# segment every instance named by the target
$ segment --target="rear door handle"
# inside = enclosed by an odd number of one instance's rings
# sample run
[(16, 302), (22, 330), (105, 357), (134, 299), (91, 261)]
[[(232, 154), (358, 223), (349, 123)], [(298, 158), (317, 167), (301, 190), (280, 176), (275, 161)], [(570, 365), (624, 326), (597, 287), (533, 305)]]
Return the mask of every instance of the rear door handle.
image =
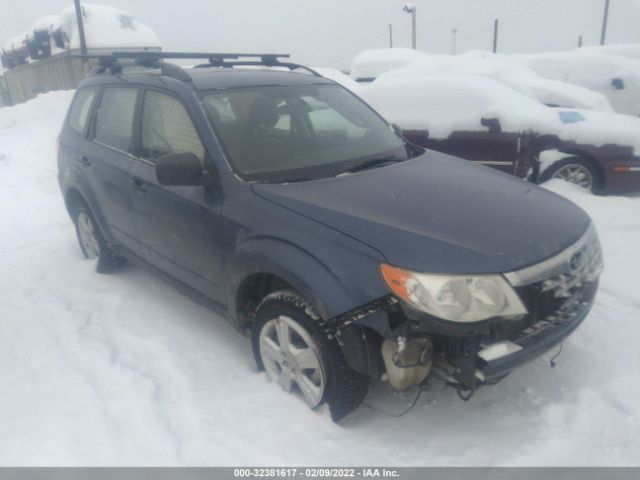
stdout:
[(131, 180), (131, 185), (132, 183), (134, 189), (137, 193), (142, 194), (146, 193), (146, 188), (144, 180), (138, 177), (132, 177)]

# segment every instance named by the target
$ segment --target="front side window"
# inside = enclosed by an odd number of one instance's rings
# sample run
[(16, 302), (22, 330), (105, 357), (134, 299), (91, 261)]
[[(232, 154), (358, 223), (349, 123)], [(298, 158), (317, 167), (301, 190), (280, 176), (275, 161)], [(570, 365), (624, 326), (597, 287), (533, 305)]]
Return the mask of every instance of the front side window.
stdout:
[(98, 87), (92, 88), (84, 88), (78, 91), (75, 97), (69, 112), (68, 121), (68, 125), (75, 131), (80, 134), (84, 134), (87, 126), (92, 105), (97, 93)]
[(133, 88), (106, 88), (104, 92), (96, 115), (95, 130), (95, 140), (101, 143), (125, 152), (131, 152), (132, 146), (132, 131), (135, 108), (138, 92), (138, 90)]
[(175, 153), (193, 153), (203, 162), (204, 156), (204, 147), (188, 114), (181, 102), (172, 96), (152, 91), (148, 91), (145, 96), (142, 120), (141, 156), (151, 160), (163, 155)]
[(336, 85), (286, 85), (231, 89), (206, 93), (203, 97), (204, 106), (235, 170), (246, 180), (273, 181), (295, 181), (336, 175), (368, 159), (387, 159), (400, 160), (407, 157), (406, 146), (384, 121), (355, 96)]

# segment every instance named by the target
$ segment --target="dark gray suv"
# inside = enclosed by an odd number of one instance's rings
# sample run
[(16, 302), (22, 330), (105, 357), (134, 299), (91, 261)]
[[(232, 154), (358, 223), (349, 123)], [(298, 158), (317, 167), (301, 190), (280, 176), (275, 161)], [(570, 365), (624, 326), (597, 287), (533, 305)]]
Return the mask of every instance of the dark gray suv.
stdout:
[[(59, 138), (59, 183), (85, 257), (97, 259), (98, 272), (114, 271), (128, 260), (146, 266), (231, 319), (238, 329), (251, 335), (257, 366), (285, 390), (298, 393), (312, 408), (326, 401), (335, 420), (355, 409), (364, 398), (371, 378), (387, 380), (397, 390), (423, 384), (432, 376), (440, 377), (467, 400), (480, 385), (496, 382), (517, 367), (556, 346), (582, 322), (592, 306), (603, 261), (597, 235), (587, 214), (567, 200), (509, 175), (407, 143), (376, 112), (349, 91), (305, 67), (282, 61), (280, 55), (122, 53), (100, 59), (93, 71), (79, 86)], [(188, 57), (207, 60), (189, 71), (163, 60)]]

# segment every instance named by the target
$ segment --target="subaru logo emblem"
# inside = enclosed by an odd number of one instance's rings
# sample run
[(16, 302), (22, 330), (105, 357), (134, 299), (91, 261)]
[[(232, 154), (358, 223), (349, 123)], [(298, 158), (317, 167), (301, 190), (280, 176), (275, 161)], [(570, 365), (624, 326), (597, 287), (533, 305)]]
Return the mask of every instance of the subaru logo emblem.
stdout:
[(572, 271), (574, 271), (578, 270), (582, 267), (584, 259), (584, 256), (582, 252), (577, 252), (572, 256), (570, 260), (569, 265)]

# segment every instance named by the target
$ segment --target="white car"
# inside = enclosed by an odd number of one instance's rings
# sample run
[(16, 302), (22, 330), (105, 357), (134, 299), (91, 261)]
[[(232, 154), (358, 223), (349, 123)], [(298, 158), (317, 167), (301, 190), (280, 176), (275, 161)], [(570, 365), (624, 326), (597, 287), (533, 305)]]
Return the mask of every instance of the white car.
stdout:
[(422, 77), (429, 75), (455, 74), (487, 77), (514, 89), (527, 96), (545, 105), (572, 108), (577, 108), (609, 112), (613, 110), (606, 97), (600, 93), (561, 81), (543, 78), (524, 64), (505, 55), (498, 55), (482, 51), (474, 51), (459, 55), (428, 55), (419, 51), (400, 49), (382, 49), (361, 52), (354, 60), (351, 75), (358, 81), (372, 81), (377, 78)]
[(528, 55), (513, 55), (513, 59), (530, 68), (544, 78), (556, 80), (587, 88), (605, 95), (616, 112), (636, 116), (640, 115), (640, 59), (625, 56), (608, 54), (586, 49), (581, 49), (576, 51), (562, 52), (556, 52)]

